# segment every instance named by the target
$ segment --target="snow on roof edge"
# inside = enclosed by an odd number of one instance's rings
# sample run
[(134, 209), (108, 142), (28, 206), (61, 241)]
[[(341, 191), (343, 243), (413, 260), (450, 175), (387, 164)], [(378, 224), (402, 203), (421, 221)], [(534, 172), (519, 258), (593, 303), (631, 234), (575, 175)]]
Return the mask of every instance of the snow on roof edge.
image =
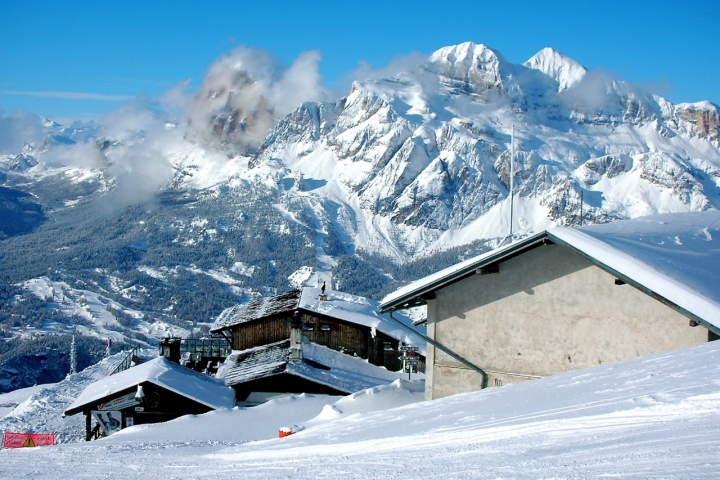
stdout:
[[(693, 316), (715, 327), (720, 329), (720, 303), (696, 291), (692, 287), (644, 262), (641, 258), (624, 252), (602, 240), (573, 227), (554, 227), (512, 244), (482, 254), (415, 281), (386, 296), (380, 303), (380, 311), (384, 312), (402, 307), (403, 304), (430, 290), (442, 288), (448, 284), (458, 280), (476, 268), (495, 261), (500, 261), (509, 254), (528, 246), (545, 237), (553, 238), (593, 260), (601, 268), (613, 270), (678, 307), (683, 314)], [(626, 222), (636, 222), (641, 218), (648, 220), (648, 217), (639, 217)], [(606, 228), (612, 224), (603, 224), (596, 227)], [(589, 230), (595, 226), (582, 227)]]
[(489, 259), (509, 253), (538, 241), (547, 236), (547, 232), (543, 231), (514, 243), (494, 249), (458, 263), (415, 281), (389, 294), (379, 303), (380, 313), (402, 307), (396, 303), (404, 303), (431, 286), (443, 287), (446, 283), (451, 283), (455, 278), (468, 272), (464, 270), (471, 271), (485, 263)]
[[(169, 361), (162, 356), (114, 375), (106, 377), (88, 385), (64, 412), (70, 416), (80, 412), (84, 406), (116, 394), (144, 382), (149, 382), (195, 401), (203, 405), (215, 409), (233, 406), (228, 404), (218, 403), (215, 399), (222, 400), (222, 395), (211, 395), (212, 399), (204, 399), (187, 391), (180, 390), (169, 382), (161, 380), (163, 373), (169, 372), (190, 377), (216, 388), (228, 388), (222, 383), (210, 377)], [(234, 400), (234, 394), (230, 388), (226, 400), (232, 395)], [(103, 388), (102, 384), (110, 384)], [(99, 390), (94, 393), (93, 389)], [(74, 410), (79, 410), (70, 414)]]
[(597, 261), (603, 265), (621, 274), (681, 308), (716, 327), (720, 329), (720, 305), (690, 288), (685, 284), (650, 266), (641, 260), (583, 232), (578, 229), (557, 227), (547, 230), (549, 236)]

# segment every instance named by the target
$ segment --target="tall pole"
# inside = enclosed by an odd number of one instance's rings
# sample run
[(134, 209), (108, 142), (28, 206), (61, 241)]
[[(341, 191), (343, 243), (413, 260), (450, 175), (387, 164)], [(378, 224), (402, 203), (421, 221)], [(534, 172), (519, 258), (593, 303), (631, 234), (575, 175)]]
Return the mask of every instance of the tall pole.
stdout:
[(512, 241), (513, 231), (513, 206), (514, 200), (513, 196), (514, 192), (514, 123), (511, 129), (511, 147), (510, 170), (510, 236), (510, 241)]
[(77, 373), (77, 358), (76, 335), (76, 327), (74, 326), (72, 330), (71, 350), (70, 353), (70, 375)]

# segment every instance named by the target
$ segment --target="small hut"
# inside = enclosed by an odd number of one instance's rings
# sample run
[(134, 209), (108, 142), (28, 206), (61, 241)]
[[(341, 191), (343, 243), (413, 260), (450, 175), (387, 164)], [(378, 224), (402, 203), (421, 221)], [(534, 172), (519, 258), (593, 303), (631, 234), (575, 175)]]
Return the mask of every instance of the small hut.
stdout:
[[(189, 414), (200, 414), (223, 407), (230, 408), (234, 406), (234, 392), (220, 380), (194, 371), (169, 361), (162, 356), (155, 359), (90, 384), (64, 413), (69, 416), (84, 412), (86, 419), (86, 440), (110, 434), (133, 425), (163, 422)], [(98, 423), (92, 428), (93, 418)]]

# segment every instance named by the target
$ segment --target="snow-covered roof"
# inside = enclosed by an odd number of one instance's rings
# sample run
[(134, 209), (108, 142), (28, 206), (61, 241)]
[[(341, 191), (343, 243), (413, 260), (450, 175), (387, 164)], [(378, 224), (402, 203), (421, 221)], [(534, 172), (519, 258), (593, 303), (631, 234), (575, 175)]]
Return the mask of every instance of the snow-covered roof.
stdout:
[(574, 228), (568, 227), (552, 228), (524, 240), (470, 259), (412, 283), (385, 297), (380, 304), (381, 311), (393, 310), (422, 300), (422, 296), (468, 276), (485, 265), (498, 262), (541, 244), (548, 240), (567, 246), (593, 261), (598, 266), (649, 293), (659, 296), (673, 304), (686, 314), (720, 329), (720, 211), (662, 214), (605, 224)]
[(347, 393), (352, 393), (368, 388), (392, 382), (405, 374), (389, 371), (383, 367), (375, 366), (362, 359), (345, 354), (323, 346), (307, 342), (302, 345), (303, 361), (298, 363), (289, 362), (290, 339), (286, 339), (278, 342), (237, 352), (230, 356), (227, 361), (229, 365), (225, 377), (226, 385), (233, 386), (283, 373), (300, 377), (335, 389)]
[(720, 210), (656, 215), (629, 220), (577, 228), (552, 228), (547, 231), (552, 238), (577, 250), (620, 275), (668, 300), (687, 312), (720, 328)]
[(417, 331), (422, 334), (423, 327), (414, 326), (411, 319), (401, 314), (394, 314), (394, 318), (404, 324), (405, 328), (397, 324), (386, 314), (377, 314), (378, 303), (367, 298), (331, 290), (326, 290), (326, 300), (320, 300), (320, 288), (305, 287), (300, 290), (293, 290), (277, 296), (254, 299), (246, 304), (233, 306), (223, 311), (214, 323), (211, 331), (216, 332), (240, 324), (298, 310), (325, 316), (377, 330), (399, 341), (419, 347), (419, 352), (424, 356), (426, 346), (423, 337), (412, 332)]
[(301, 294), (300, 290), (292, 290), (282, 294), (269, 297), (258, 297), (244, 304), (235, 305), (224, 310), (218, 317), (211, 328), (211, 332), (216, 332), (240, 324), (269, 317), (296, 309)]
[(400, 372), (392, 372), (383, 367), (374, 365), (358, 357), (351, 356), (321, 345), (310, 343), (303, 343), (303, 358), (330, 368), (327, 369), (317, 368), (306, 362), (298, 364), (289, 363), (287, 372), (349, 393), (357, 392), (368, 388), (388, 384), (400, 378), (405, 378), (407, 374)]
[(441, 270), (409, 284), (387, 295), (379, 304), (378, 311), (385, 312), (413, 306), (424, 302), (423, 296), (468, 276), (475, 274), (476, 270), (484, 265), (499, 261), (526, 249), (533, 248), (545, 241), (547, 233), (543, 232), (516, 243), (481, 254)]
[(231, 386), (274, 375), (285, 371), (289, 358), (290, 340), (286, 339), (281, 341), (248, 349), (231, 354), (226, 360), (227, 368), (224, 380), (227, 386)]
[(332, 290), (326, 290), (326, 300), (320, 300), (320, 288), (303, 287), (298, 307), (303, 310), (343, 320), (347, 322), (372, 328), (407, 344), (419, 347), (419, 353), (425, 355), (426, 341), (419, 335), (412, 333), (408, 328), (421, 333), (423, 328), (414, 326), (411, 319), (401, 314), (394, 314), (394, 318), (404, 324), (405, 329), (389, 318), (389, 314), (378, 314), (378, 302), (366, 298)]
[(169, 361), (162, 356), (114, 375), (109, 376), (88, 385), (73, 403), (65, 412), (68, 416), (79, 412), (88, 405), (96, 403), (113, 395), (143, 383), (148, 382), (179, 394), (211, 408), (216, 409), (226, 407), (231, 408), (234, 404), (234, 392), (221, 381), (212, 377), (197, 372)]

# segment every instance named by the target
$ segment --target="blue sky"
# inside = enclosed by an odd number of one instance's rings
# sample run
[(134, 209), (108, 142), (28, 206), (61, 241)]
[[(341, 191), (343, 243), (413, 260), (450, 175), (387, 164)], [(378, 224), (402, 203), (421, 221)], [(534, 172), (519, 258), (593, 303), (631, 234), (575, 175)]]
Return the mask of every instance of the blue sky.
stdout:
[(521, 63), (545, 46), (551, 46), (591, 69), (601, 67), (627, 80), (639, 83), (675, 102), (708, 100), (720, 105), (720, 1), (542, 1), (366, 1), (362, 2), (280, 1), (247, 2), (243, 1), (94, 1), (49, 2), (0, 0), (0, 105), (6, 115), (20, 108), (54, 118), (93, 117), (119, 106), (125, 99), (143, 94), (155, 96), (184, 80), (191, 79), (190, 90), (198, 88), (210, 63), (239, 46), (264, 48), (288, 66), (302, 51), (317, 50), (322, 54), (320, 70), (325, 86), (344, 91), (348, 74), (363, 61), (376, 68), (386, 65), (393, 57), (419, 52), (428, 54), (443, 46), (469, 41), (485, 44), (501, 52), (510, 62)]

